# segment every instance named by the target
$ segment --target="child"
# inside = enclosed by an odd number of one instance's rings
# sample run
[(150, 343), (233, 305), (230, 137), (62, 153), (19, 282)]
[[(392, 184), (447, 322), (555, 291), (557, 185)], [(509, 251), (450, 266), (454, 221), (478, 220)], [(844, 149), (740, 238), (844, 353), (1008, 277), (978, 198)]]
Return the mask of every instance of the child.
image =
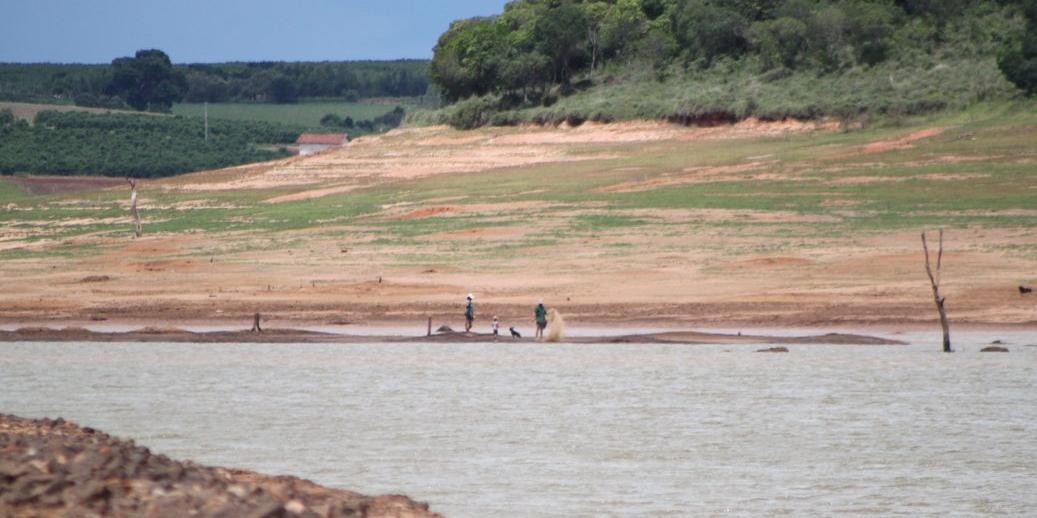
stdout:
[(497, 316), (493, 316), (492, 321), (492, 325), (491, 323), (493, 337), (495, 342), (497, 341), (499, 333), (499, 322)]

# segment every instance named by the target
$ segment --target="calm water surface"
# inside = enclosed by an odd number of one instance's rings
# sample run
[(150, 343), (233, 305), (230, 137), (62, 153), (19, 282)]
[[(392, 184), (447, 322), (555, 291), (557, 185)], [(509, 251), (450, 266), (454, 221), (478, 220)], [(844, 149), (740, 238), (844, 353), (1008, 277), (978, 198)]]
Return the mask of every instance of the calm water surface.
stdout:
[[(752, 346), (423, 344), (369, 345), (0, 344), (0, 411), (34, 417), (64, 417), (119, 435), (180, 459), (304, 477), (323, 484), (371, 493), (405, 493), (449, 516), (655, 516), (791, 514), (1022, 515), (1037, 513), (1037, 346), (1037, 333), (959, 333), (959, 354), (938, 354), (935, 335), (911, 335), (909, 347), (793, 346), (791, 355), (755, 354)], [(1010, 354), (979, 354), (977, 349), (994, 337), (1006, 340)]]

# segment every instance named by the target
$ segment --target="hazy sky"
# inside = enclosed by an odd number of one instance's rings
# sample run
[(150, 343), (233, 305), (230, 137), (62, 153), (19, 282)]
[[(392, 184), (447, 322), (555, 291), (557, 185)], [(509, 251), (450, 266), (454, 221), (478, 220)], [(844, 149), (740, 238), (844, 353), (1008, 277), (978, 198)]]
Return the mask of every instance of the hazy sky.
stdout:
[(438, 37), (454, 19), (499, 13), (507, 0), (300, 0), (290, 1), (258, 0), (0, 0), (0, 62), (65, 62), (108, 63), (115, 57), (130, 55), (141, 48), (158, 48), (167, 52), (174, 62), (203, 62), (273, 60), (329, 60), (429, 58)]

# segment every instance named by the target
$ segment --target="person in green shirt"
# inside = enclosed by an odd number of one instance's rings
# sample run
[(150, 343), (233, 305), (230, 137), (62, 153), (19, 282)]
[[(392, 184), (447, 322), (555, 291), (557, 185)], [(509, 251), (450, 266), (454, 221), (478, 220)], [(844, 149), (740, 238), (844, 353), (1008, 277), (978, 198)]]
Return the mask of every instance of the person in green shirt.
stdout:
[(535, 339), (543, 339), (544, 331), (547, 325), (547, 309), (541, 299), (534, 310), (535, 316), (536, 330)]

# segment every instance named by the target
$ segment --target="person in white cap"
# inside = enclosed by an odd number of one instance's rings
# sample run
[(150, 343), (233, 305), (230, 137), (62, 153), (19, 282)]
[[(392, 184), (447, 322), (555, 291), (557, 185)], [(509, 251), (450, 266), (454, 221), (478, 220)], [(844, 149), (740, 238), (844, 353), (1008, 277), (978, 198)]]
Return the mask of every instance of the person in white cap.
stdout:
[(474, 298), (472, 294), (468, 294), (467, 299), (467, 303), (465, 311), (465, 332), (468, 333), (470, 332), (473, 325), (475, 315)]

